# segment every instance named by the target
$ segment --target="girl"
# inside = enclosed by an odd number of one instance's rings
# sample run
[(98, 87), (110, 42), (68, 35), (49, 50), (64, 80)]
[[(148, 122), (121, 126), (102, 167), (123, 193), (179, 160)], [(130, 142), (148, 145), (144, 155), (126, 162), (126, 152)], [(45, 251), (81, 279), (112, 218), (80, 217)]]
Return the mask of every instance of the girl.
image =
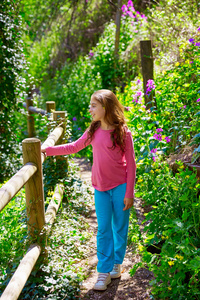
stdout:
[(111, 282), (111, 278), (117, 278), (121, 276), (121, 265), (125, 255), (127, 240), (129, 217), (129, 211), (133, 204), (136, 169), (135, 159), (132, 136), (126, 124), (122, 106), (113, 92), (104, 89), (95, 92), (91, 98), (90, 107), (89, 111), (93, 120), (89, 127), (82, 136), (77, 141), (59, 146), (49, 147), (42, 151), (48, 156), (57, 155), (63, 155), (75, 153), (79, 151), (91, 143), (93, 150), (92, 183), (95, 190), (95, 206), (98, 224), (97, 243), (97, 255), (98, 259), (97, 270), (99, 272), (97, 281), (94, 286), (94, 290), (103, 290), (107, 289), (107, 285)]

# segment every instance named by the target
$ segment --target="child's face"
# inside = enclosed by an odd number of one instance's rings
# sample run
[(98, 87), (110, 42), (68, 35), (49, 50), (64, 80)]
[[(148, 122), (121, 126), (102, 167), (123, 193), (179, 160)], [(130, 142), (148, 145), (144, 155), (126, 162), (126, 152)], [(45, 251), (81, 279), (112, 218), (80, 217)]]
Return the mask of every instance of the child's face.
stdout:
[(104, 121), (105, 111), (105, 110), (99, 101), (95, 100), (96, 99), (91, 98), (89, 111), (93, 119), (93, 121)]

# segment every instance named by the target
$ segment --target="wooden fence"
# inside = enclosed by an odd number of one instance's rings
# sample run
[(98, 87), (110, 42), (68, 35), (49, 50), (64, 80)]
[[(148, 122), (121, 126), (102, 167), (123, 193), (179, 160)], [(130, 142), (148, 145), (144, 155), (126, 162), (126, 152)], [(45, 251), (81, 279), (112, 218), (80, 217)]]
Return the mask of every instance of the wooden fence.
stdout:
[[(55, 102), (47, 102), (47, 111), (36, 108), (34, 108), (30, 99), (28, 99), (26, 104), (24, 104), (28, 112), (28, 126), (29, 138), (22, 140), (23, 158), (23, 162), (24, 166), (3, 186), (0, 189), (0, 212), (20, 190), (25, 184), (26, 203), (27, 217), (28, 233), (29, 237), (33, 242), (28, 249), (26, 253), (3, 293), (0, 299), (3, 300), (17, 300), (31, 272), (43, 249), (43, 245), (45, 245), (46, 235), (50, 230), (61, 202), (62, 200), (64, 188), (60, 183), (56, 185), (51, 201), (48, 206), (46, 212), (44, 206), (44, 195), (42, 169), (42, 164), (47, 157), (41, 152), (41, 148), (52, 146), (59, 142), (64, 132), (65, 124), (65, 112), (55, 111)], [(34, 119), (33, 112), (45, 115), (58, 123), (57, 126), (42, 145), (39, 139), (32, 137), (35, 131), (34, 126)], [(48, 232), (45, 232), (45, 224), (49, 224)]]

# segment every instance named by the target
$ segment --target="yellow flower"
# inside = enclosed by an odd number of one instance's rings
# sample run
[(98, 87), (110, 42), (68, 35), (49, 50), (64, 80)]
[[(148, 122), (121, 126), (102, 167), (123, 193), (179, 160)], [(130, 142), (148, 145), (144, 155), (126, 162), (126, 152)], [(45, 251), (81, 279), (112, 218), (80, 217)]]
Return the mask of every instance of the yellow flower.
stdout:
[(180, 65), (178, 61), (175, 65), (175, 66), (179, 66)]
[(179, 169), (183, 169), (185, 167), (183, 165), (179, 167)]
[(143, 180), (141, 177), (139, 180), (138, 178), (138, 183), (142, 182)]
[(182, 256), (177, 254), (175, 257), (178, 259), (183, 260), (185, 258)]
[(155, 172), (152, 170), (149, 172), (153, 174)]
[(170, 287), (168, 287), (168, 290), (172, 290), (172, 288)]
[(175, 265), (174, 264), (174, 261), (170, 261), (167, 263), (171, 266)]
[(55, 193), (53, 191), (48, 191), (48, 196), (51, 196)]
[(143, 251), (144, 249), (145, 248), (141, 245), (138, 246), (139, 251)]
[(188, 175), (184, 178), (188, 179), (190, 176)]
[(173, 187), (174, 190), (177, 191), (178, 191), (178, 188), (177, 187)]
[(158, 169), (156, 169), (155, 172), (160, 172), (160, 170)]

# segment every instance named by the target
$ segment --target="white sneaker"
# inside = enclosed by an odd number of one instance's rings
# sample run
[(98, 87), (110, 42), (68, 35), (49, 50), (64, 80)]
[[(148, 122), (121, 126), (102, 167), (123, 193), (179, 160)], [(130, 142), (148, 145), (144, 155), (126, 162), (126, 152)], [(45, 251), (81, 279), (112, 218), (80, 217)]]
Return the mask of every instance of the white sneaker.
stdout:
[(105, 290), (107, 289), (107, 285), (111, 283), (111, 278), (110, 273), (99, 273), (97, 280), (97, 282), (95, 284), (93, 289), (96, 290)]
[(111, 278), (117, 278), (121, 277), (121, 265), (119, 264), (114, 264), (113, 269), (110, 273)]

